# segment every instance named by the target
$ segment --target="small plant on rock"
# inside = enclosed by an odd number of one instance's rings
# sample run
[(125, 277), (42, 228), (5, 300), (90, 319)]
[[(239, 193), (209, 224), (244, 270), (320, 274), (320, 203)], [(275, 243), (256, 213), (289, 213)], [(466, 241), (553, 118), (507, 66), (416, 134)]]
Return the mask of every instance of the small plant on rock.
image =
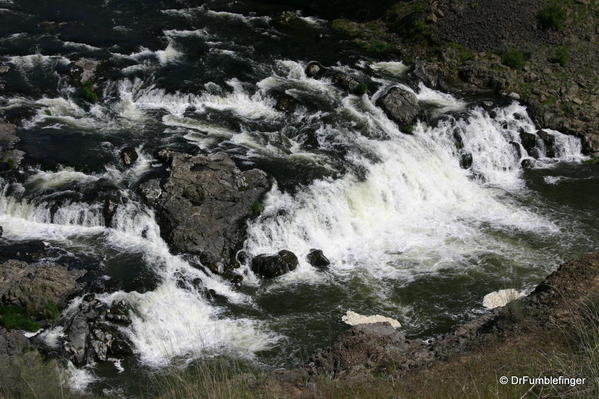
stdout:
[(538, 12), (537, 17), (541, 26), (546, 29), (552, 29), (557, 31), (561, 31), (563, 29), (566, 17), (566, 10), (563, 5), (556, 1), (543, 8)]
[(507, 49), (502, 55), (501, 62), (505, 65), (515, 69), (522, 69), (526, 62), (526, 57), (524, 53), (520, 50), (516, 49)]

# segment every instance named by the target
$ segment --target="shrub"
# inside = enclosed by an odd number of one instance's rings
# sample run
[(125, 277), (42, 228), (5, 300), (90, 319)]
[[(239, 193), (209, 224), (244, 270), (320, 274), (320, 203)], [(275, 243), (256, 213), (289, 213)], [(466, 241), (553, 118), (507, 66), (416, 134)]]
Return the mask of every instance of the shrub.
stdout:
[(367, 40), (356, 39), (356, 44), (363, 49), (369, 52), (379, 54), (389, 52), (393, 50), (394, 48), (392, 45), (384, 41), (378, 40), (377, 39)]
[(517, 49), (507, 49), (502, 55), (502, 63), (505, 65), (515, 69), (522, 69), (526, 62), (526, 58), (523, 52)]
[(550, 58), (550, 62), (556, 63), (563, 67), (564, 67), (568, 64), (570, 57), (570, 55), (568, 49), (564, 47), (559, 47), (555, 52), (554, 56)]
[(563, 29), (564, 24), (566, 17), (566, 11), (562, 4), (557, 3), (559, 2), (555, 2), (540, 10), (537, 15), (539, 21), (542, 27), (546, 29), (553, 29), (559, 31)]
[(37, 331), (40, 327), (39, 323), (35, 322), (30, 316), (25, 309), (17, 306), (0, 306), (0, 325), (1, 325), (8, 329), (18, 329), (28, 331)]

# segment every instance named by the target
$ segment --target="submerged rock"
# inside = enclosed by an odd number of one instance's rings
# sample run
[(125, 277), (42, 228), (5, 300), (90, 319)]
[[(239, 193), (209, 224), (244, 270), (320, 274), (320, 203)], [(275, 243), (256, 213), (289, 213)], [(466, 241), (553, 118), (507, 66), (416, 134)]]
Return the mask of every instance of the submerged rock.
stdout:
[(311, 249), (307, 256), (307, 261), (314, 267), (321, 269), (326, 269), (330, 264), (329, 260), (324, 254), (322, 250)]
[(244, 171), (239, 170), (231, 158), (223, 153), (208, 155), (191, 155), (162, 150), (159, 156), (170, 168), (169, 176), (160, 183), (156, 180), (144, 183), (140, 190), (151, 205), (155, 207), (163, 237), (175, 252), (183, 252), (199, 256), (202, 264), (217, 272), (221, 272), (236, 266), (235, 255), (245, 238), (246, 232), (245, 221), (254, 215), (263, 196), (270, 188), (270, 183), (266, 174), (262, 171), (255, 169)]
[(397, 123), (401, 127), (411, 125), (416, 121), (416, 118), (420, 110), (416, 96), (408, 90), (398, 87), (394, 87), (389, 90), (377, 101), (377, 105), (380, 106), (389, 118)]
[(275, 255), (264, 255), (266, 254), (259, 255), (253, 258), (251, 264), (251, 268), (254, 273), (264, 278), (272, 278), (280, 276), (296, 269), (298, 265), (298, 260), (296, 256), (293, 252), (287, 250), (283, 250)]
[(68, 270), (62, 266), (40, 264), (36, 265), (20, 261), (11, 260), (0, 264), (0, 300), (2, 304), (19, 306), (25, 308), (31, 315), (43, 315), (48, 305), (64, 306), (67, 300), (77, 292), (80, 288), (76, 280), (81, 277), (82, 273)]
[(138, 154), (135, 148), (133, 147), (128, 147), (130, 146), (123, 148), (120, 152), (120, 157), (122, 162), (124, 166), (128, 167), (132, 165), (136, 162), (138, 158)]

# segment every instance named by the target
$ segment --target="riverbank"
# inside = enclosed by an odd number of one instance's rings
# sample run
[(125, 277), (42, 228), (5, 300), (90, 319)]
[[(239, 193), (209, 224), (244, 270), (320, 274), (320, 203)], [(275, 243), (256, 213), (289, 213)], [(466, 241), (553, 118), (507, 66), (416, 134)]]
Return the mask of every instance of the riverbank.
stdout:
[[(151, 377), (144, 393), (139, 397), (172, 398), (376, 398), (387, 397), (418, 398), (479, 398), (534, 397), (581, 398), (595, 397), (599, 391), (596, 363), (596, 344), (599, 340), (599, 252), (564, 264), (547, 278), (529, 295), (461, 326), (449, 334), (426, 342), (408, 339), (398, 330), (385, 323), (353, 327), (336, 339), (330, 348), (315, 355), (302, 369), (270, 371), (259, 370), (254, 364), (219, 359), (202, 362), (182, 371), (164, 371)], [(81, 397), (61, 387), (61, 373), (56, 362), (45, 363), (34, 351), (4, 360), (0, 394), (2, 398)], [(581, 385), (501, 384), (500, 376), (514, 376), (587, 378)], [(109, 398), (115, 393), (106, 392)]]
[(513, 97), (527, 104), (537, 124), (583, 138), (587, 153), (599, 152), (599, 75), (595, 66), (599, 61), (599, 33), (598, 26), (599, 4), (595, 1), (570, 1), (558, 2), (547, 0), (505, 2), (492, 0), (480, 1), (454, 0), (411, 0), (397, 3), (377, 18), (369, 21), (356, 22), (348, 19), (338, 19), (331, 22), (334, 28), (376, 57), (400, 58), (415, 67), (416, 74), (430, 87), (470, 93), (495, 93)]

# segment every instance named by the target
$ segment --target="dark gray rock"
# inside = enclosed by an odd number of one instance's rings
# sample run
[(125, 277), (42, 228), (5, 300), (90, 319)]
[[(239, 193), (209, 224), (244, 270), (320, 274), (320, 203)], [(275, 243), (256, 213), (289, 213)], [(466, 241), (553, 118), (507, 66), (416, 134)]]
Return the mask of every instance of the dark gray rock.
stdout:
[(332, 81), (334, 85), (341, 89), (351, 93), (359, 94), (360, 89), (361, 85), (359, 81), (350, 75), (343, 73), (339, 72), (335, 72), (332, 76)]
[(473, 163), (473, 159), (472, 154), (462, 151), (460, 155), (460, 167), (464, 169), (467, 169), (471, 168)]
[(536, 144), (537, 136), (533, 134), (524, 131), (520, 131), (520, 140), (522, 145), (528, 154), (529, 155), (535, 158), (538, 158), (538, 149), (536, 148)]
[(536, 134), (540, 137), (544, 144), (545, 148), (545, 155), (550, 158), (554, 158), (556, 156), (555, 149), (555, 137), (549, 133), (543, 130), (539, 130)]
[(397, 87), (393, 87), (377, 101), (377, 105), (381, 107), (389, 118), (397, 123), (401, 127), (412, 125), (416, 120), (416, 118), (420, 110), (416, 96), (412, 93), (404, 89)]
[(326, 269), (330, 264), (329, 259), (324, 255), (323, 250), (311, 249), (307, 256), (307, 261), (314, 267), (321, 269)]
[(131, 147), (124, 147), (120, 152), (120, 157), (122, 162), (124, 166), (128, 167), (132, 165), (136, 162), (138, 158), (138, 154), (135, 148)]
[(275, 255), (267, 255), (263, 254), (257, 256), (252, 259), (251, 266), (252, 271), (259, 276), (265, 278), (272, 278), (280, 276), (296, 269), (298, 265), (298, 260), (296, 256), (293, 252), (287, 250), (283, 250)]
[(174, 251), (198, 255), (202, 264), (219, 273), (236, 266), (235, 255), (246, 237), (246, 220), (254, 215), (262, 198), (270, 188), (270, 182), (265, 173), (256, 169), (245, 171), (239, 170), (229, 156), (223, 153), (208, 155), (191, 155), (162, 150), (158, 155), (169, 167), (170, 173), (161, 184), (155, 181), (144, 183), (140, 188), (143, 197), (147, 198), (149, 203), (155, 207), (163, 237)]

